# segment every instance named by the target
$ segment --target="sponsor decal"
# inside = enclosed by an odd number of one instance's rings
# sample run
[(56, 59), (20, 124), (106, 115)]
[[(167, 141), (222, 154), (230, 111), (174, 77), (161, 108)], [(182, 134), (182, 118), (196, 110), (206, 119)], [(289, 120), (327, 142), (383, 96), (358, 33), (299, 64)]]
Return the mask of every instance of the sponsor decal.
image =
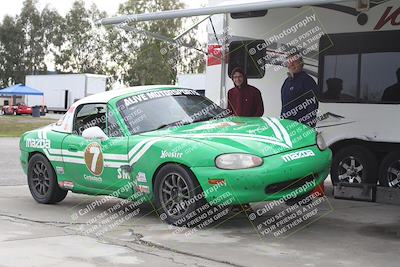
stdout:
[(141, 172), (138, 172), (137, 177), (136, 175), (136, 179), (138, 182), (142, 182), (147, 183), (147, 179), (145, 173)]
[(130, 173), (124, 168), (120, 168), (122, 167), (118, 168), (117, 173), (118, 171), (117, 179), (129, 180), (130, 178)]
[(310, 150), (303, 150), (301, 151), (300, 151), (288, 154), (281, 156), (282, 159), (286, 162), (287, 162), (299, 159), (308, 157), (312, 157), (315, 156), (314, 152)]
[(132, 105), (135, 104), (152, 99), (169, 96), (174, 95), (200, 95), (196, 91), (187, 89), (177, 89), (173, 90), (164, 90), (152, 92), (142, 93), (143, 94), (134, 95), (124, 99), (124, 104), (127, 108), (128, 107)]
[(51, 141), (46, 139), (35, 139), (27, 138), (26, 141), (26, 147), (29, 148), (35, 148), (46, 149), (50, 149), (51, 145)]
[(400, 7), (395, 10), (391, 13), (393, 7), (387, 7), (387, 8), (382, 16), (376, 25), (374, 29), (375, 30), (379, 30), (389, 22), (393, 26), (399, 26), (400, 24)]
[(138, 192), (149, 194), (150, 192), (150, 190), (148, 186), (142, 185), (138, 185), (136, 186), (135, 187), (135, 191)]
[(104, 159), (101, 147), (98, 143), (94, 142), (89, 144), (86, 148), (84, 153), (84, 157), (85, 163), (88, 169), (92, 174), (96, 176), (100, 176), (102, 174), (104, 167)]
[(56, 169), (56, 173), (59, 174), (64, 174), (64, 168), (62, 167), (58, 167), (57, 165)]
[(84, 174), (84, 178), (85, 180), (95, 182), (102, 183), (102, 177), (96, 176), (92, 176)]
[(174, 152), (170, 152), (163, 150), (161, 152), (160, 158), (181, 158), (183, 154), (183, 153)]
[(59, 182), (59, 186), (62, 188), (70, 190), (73, 189), (74, 185), (74, 183), (70, 181), (62, 181), (64, 182)]

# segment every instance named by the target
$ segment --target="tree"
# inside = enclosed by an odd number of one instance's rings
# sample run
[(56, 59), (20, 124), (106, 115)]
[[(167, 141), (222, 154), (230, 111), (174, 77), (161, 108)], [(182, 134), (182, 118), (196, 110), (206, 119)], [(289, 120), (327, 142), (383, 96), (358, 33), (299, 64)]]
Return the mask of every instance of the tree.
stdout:
[(0, 26), (0, 87), (6, 87), (18, 83), (23, 82), (25, 74), (25, 71), (22, 65), (20, 64), (23, 58), (24, 48), (24, 36), (23, 32), (22, 27), (19, 22), (15, 19), (9, 16), (4, 16), (3, 22)]
[(65, 22), (63, 26), (62, 37), (60, 37), (56, 44), (57, 50), (55, 53), (55, 62), (57, 71), (83, 73), (104, 73), (106, 63), (104, 60), (105, 50), (106, 46), (103, 37), (102, 29), (95, 27), (94, 22), (99, 19), (106, 16), (106, 14), (99, 11), (94, 4), (89, 10), (86, 10), (84, 2), (80, 0), (74, 2), (72, 8), (66, 16)]
[[(113, 63), (115, 67), (113, 75), (120, 76), (125, 83), (132, 85), (157, 84), (168, 84), (175, 83), (178, 71), (191, 71), (195, 72), (202, 69), (204, 65), (204, 56), (198, 54), (193, 50), (185, 49), (159, 41), (140, 32), (144, 30), (149, 32), (158, 33), (169, 38), (173, 38), (183, 31), (183, 23), (181, 19), (172, 19), (168, 20), (147, 22), (134, 22), (129, 24), (134, 30), (130, 32), (117, 31), (114, 29), (109, 29), (107, 38), (109, 43), (108, 50), (110, 54), (117, 55), (112, 57)], [(162, 10), (181, 9), (185, 6), (180, 1), (170, 0), (129, 0), (120, 6), (119, 10), (119, 14), (133, 14), (153, 12)], [(194, 32), (185, 38), (185, 42), (191, 41), (194, 45)]]
[(46, 71), (46, 65), (44, 62), (44, 58), (46, 54), (46, 47), (44, 40), (44, 31), (43, 26), (41, 22), (41, 17), (40, 13), (36, 7), (37, 0), (25, 0), (18, 21), (21, 25), (24, 36), (23, 46), (24, 50), (24, 55), (21, 63), (25, 70), (26, 74), (34, 74)]
[(23, 5), (20, 15), (15, 18), (8, 16), (4, 18), (3, 23), (0, 28), (0, 80), (2, 86), (8, 86), (17, 83), (24, 83), (26, 75), (43, 73), (47, 72), (46, 57), (50, 55), (50, 48), (54, 41), (56, 29), (60, 27), (62, 18), (56, 11), (51, 10), (47, 7), (40, 13), (36, 7), (37, 1), (30, 0), (26, 0)]

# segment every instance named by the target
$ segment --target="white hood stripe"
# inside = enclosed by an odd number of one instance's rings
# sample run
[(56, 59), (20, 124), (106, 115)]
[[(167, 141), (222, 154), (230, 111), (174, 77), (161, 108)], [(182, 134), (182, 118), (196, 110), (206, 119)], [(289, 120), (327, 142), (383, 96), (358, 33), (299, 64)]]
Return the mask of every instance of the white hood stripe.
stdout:
[(275, 118), (271, 118), (271, 119), (274, 123), (274, 124), (278, 126), (278, 127), (282, 133), (286, 144), (291, 148), (293, 147), (293, 145), (291, 141), (290, 137), (288, 133), (281, 123)]
[(187, 135), (181, 137), (186, 138), (205, 138), (203, 139), (210, 138), (217, 138), (228, 139), (233, 141), (236, 139), (248, 140), (262, 142), (260, 143), (265, 143), (277, 145), (282, 147), (289, 148), (288, 145), (285, 144), (278, 140), (272, 140), (259, 138), (252, 136), (236, 136), (226, 135), (222, 136), (209, 134), (204, 134), (200, 135), (191, 135), (187, 136)]
[(273, 131), (277, 139), (281, 140), (282, 142), (283, 140), (282, 136), (280, 132), (276, 126), (269, 118), (263, 117), (262, 116), (262, 120), (264, 120)]

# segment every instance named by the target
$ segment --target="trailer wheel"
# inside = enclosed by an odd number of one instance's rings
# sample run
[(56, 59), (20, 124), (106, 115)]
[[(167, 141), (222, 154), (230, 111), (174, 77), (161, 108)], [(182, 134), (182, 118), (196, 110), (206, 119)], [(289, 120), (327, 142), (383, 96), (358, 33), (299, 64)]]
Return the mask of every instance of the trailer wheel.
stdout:
[(400, 152), (396, 150), (396, 152), (389, 153), (383, 160), (380, 167), (379, 174), (379, 179), (380, 185), (387, 187), (398, 188), (400, 188)]
[(349, 183), (376, 183), (377, 165), (377, 161), (373, 153), (365, 147), (357, 145), (351, 145), (353, 146), (344, 147), (342, 148), (334, 154), (332, 163), (331, 172), (331, 179), (334, 186), (340, 182)]

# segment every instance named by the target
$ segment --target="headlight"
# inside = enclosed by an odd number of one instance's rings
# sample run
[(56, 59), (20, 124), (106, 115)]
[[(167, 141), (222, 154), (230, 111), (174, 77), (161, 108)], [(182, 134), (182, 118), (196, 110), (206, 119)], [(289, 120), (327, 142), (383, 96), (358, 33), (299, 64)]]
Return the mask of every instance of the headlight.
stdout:
[(328, 148), (328, 147), (325, 142), (324, 138), (323, 138), (321, 133), (317, 133), (317, 135), (316, 139), (318, 148), (322, 151)]
[(259, 157), (253, 155), (247, 154), (225, 154), (217, 157), (215, 161), (217, 167), (221, 169), (226, 169), (230, 170), (243, 169), (251, 168), (259, 166), (263, 164), (263, 159)]

